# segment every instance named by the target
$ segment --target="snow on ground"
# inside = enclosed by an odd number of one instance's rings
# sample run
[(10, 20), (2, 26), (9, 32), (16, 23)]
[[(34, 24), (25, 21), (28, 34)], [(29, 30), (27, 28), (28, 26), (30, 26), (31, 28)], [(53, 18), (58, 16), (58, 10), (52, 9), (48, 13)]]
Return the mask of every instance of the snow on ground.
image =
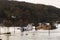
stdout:
[[(58, 26), (57, 25), (58, 29), (54, 30), (50, 30), (50, 36), (49, 34), (49, 30), (42, 30), (42, 29), (38, 31), (33, 31), (35, 30), (30, 31), (26, 31), (22, 33), (20, 30), (21, 29), (17, 29), (20, 27), (15, 27), (15, 31), (14, 32), (14, 27), (10, 27), (9, 30), (11, 33), (11, 35), (8, 35), (4, 34), (0, 35), (0, 39), (5, 40), (60, 40), (60, 27)], [(1, 31), (0, 29), (1, 32), (0, 33), (2, 33), (7, 32), (7, 28), (5, 27), (0, 27)], [(22, 36), (22, 34), (23, 34), (23, 35)]]

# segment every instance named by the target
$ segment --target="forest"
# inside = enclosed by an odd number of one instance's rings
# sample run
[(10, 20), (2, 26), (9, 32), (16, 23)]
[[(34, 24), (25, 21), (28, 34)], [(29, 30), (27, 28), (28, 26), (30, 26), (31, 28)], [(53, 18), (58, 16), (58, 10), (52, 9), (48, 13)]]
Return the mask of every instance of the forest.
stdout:
[[(8, 27), (15, 26), (23, 26), (21, 27), (28, 25), (26, 24), (33, 23), (36, 27), (38, 24), (39, 23), (50, 23), (52, 26), (53, 27), (52, 23), (57, 22), (55, 21), (60, 21), (60, 8), (55, 7), (50, 5), (39, 4), (35, 4), (26, 2), (22, 2), (12, 1), (0, 1), (0, 24), (4, 24), (3, 25)], [(55, 26), (54, 28), (56, 28)]]

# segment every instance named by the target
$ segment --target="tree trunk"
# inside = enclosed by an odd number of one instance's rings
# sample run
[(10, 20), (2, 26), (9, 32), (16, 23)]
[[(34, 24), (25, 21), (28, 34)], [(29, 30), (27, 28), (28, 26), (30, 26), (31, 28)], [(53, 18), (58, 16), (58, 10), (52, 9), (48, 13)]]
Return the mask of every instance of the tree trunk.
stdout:
[(15, 26), (14, 28), (14, 35), (15, 33)]
[(9, 35), (6, 35), (7, 39), (5, 40), (9, 40)]
[(9, 27), (7, 27), (7, 34), (9, 31)]
[(0, 36), (1, 34), (1, 26), (0, 28)]

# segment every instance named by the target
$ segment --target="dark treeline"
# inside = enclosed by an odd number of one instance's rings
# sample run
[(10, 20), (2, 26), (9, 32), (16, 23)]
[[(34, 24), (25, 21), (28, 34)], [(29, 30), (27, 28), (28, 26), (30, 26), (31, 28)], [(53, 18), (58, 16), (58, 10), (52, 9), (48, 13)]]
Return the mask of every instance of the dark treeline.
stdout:
[(60, 21), (60, 9), (50, 5), (36, 4), (24, 2), (10, 1), (0, 1), (0, 23), (1, 23), (6, 26), (26, 26), (27, 24), (32, 23), (37, 24), (35, 26), (39, 23), (49, 22), (50, 23), (58, 21)]

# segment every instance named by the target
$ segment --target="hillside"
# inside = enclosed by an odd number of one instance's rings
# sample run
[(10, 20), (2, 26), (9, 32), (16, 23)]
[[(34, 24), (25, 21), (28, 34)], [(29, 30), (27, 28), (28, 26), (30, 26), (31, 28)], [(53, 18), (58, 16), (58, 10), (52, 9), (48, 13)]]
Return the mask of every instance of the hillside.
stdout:
[(33, 23), (37, 25), (37, 24), (41, 22), (41, 23), (48, 22), (50, 23), (55, 22), (60, 20), (60, 9), (50, 5), (38, 4), (36, 4), (24, 2), (10, 1), (0, 1), (0, 23), (1, 23), (6, 26), (25, 26), (30, 23)]

